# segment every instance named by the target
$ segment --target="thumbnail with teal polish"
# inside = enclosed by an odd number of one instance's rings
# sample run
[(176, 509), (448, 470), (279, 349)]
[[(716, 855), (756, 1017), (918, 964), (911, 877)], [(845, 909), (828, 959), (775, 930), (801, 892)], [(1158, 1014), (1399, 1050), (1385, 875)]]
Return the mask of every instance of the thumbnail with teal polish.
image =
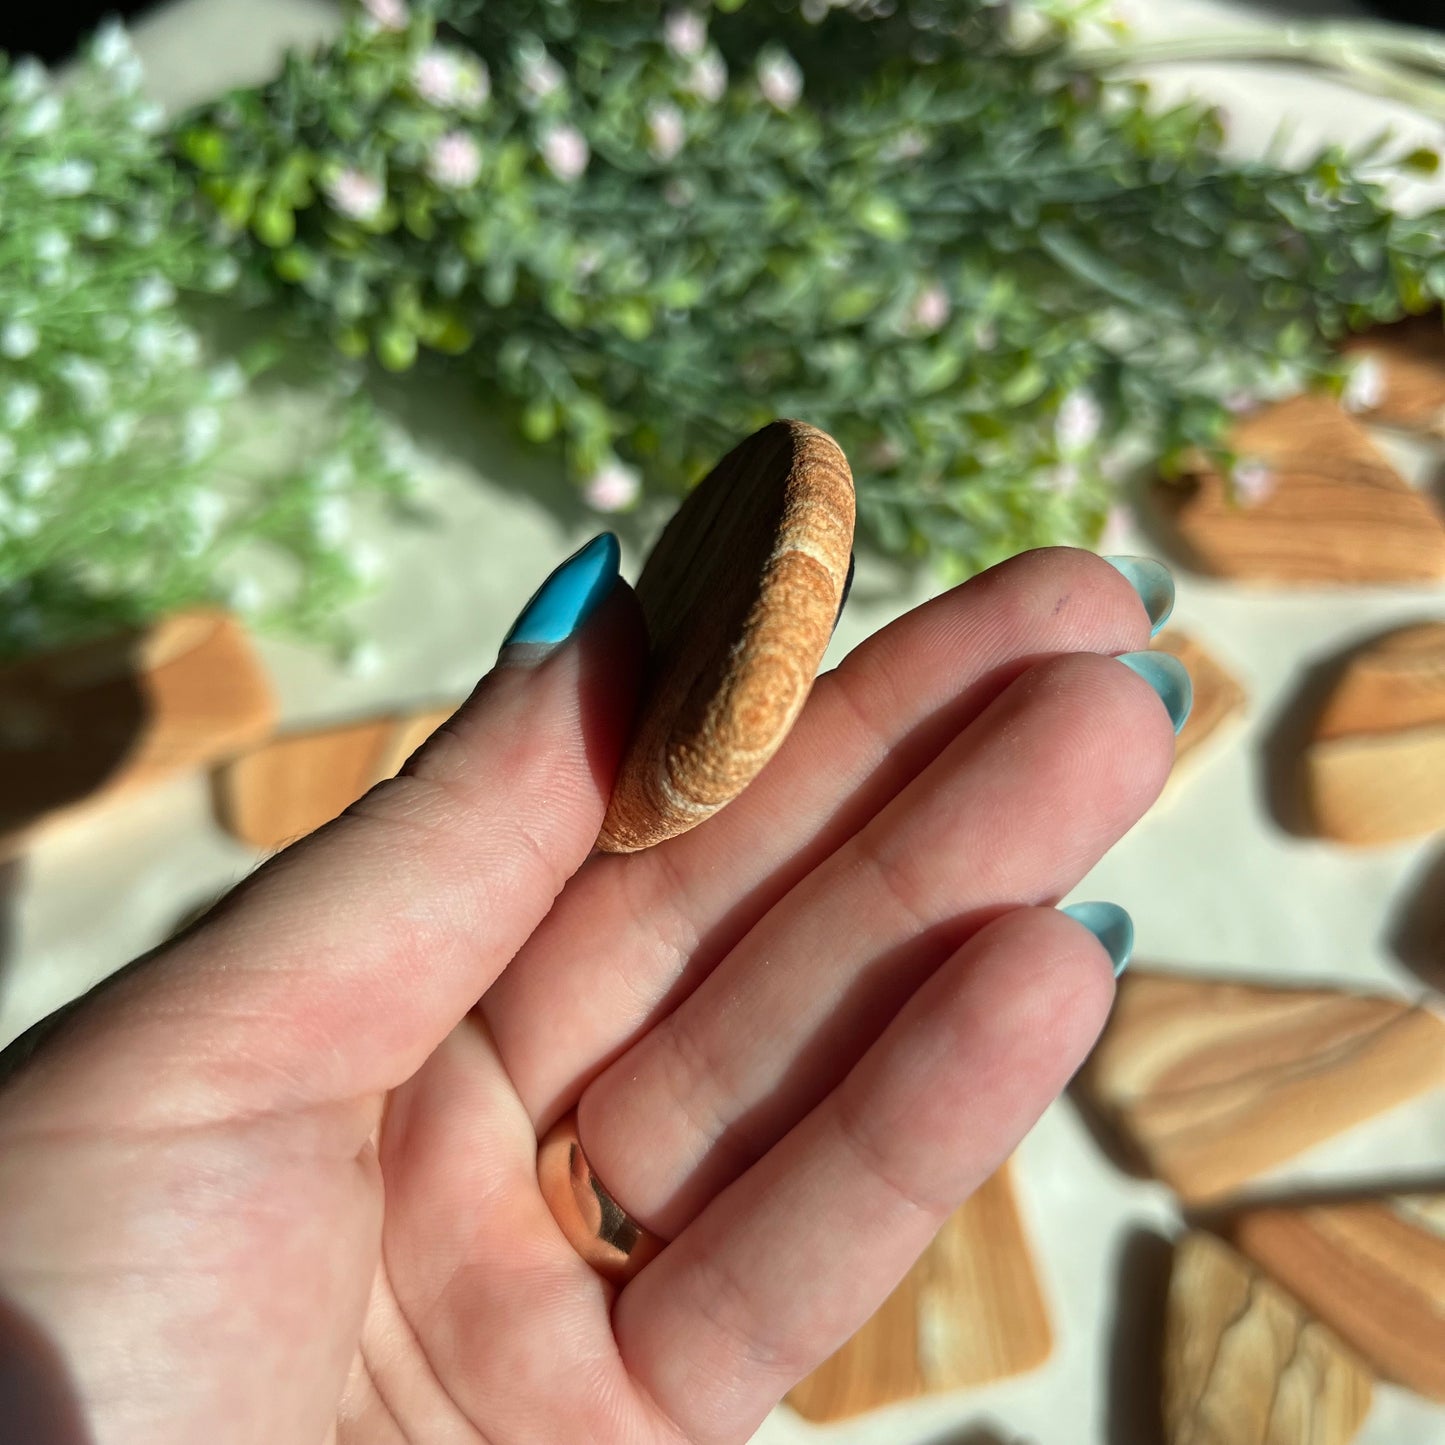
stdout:
[(1128, 555), (1112, 555), (1104, 558), (1126, 578), (1139, 596), (1145, 607), (1151, 623), (1151, 636), (1157, 635), (1169, 618), (1175, 605), (1175, 584), (1171, 573), (1165, 565), (1154, 558)]
[(1086, 901), (1064, 906), (1060, 911), (1082, 924), (1099, 940), (1111, 957), (1115, 978), (1124, 971), (1132, 954), (1134, 943), (1134, 926), (1130, 915), (1120, 905), (1103, 901)]
[(503, 642), (503, 648), (519, 645), (554, 646), (564, 642), (577, 631), (612, 589), (619, 574), (620, 548), (616, 535), (605, 533), (593, 539), (560, 565), (545, 581), (524, 608)]
[(1117, 660), (1143, 678), (1154, 690), (1165, 706), (1176, 734), (1181, 731), (1191, 711), (1193, 698), (1192, 682), (1188, 671), (1178, 659), (1165, 652), (1140, 651), (1118, 655)]

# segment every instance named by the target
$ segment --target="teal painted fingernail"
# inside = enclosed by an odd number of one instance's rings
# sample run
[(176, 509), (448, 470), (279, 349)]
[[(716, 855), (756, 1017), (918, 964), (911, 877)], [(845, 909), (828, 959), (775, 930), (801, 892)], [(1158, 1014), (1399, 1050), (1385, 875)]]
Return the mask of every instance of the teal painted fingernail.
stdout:
[(1117, 660), (1143, 678), (1154, 690), (1164, 704), (1176, 734), (1181, 731), (1191, 711), (1193, 698), (1192, 682), (1188, 671), (1180, 661), (1169, 653), (1152, 651), (1140, 651), (1118, 655)]
[(1103, 558), (1125, 577), (1143, 602), (1151, 623), (1151, 636), (1157, 635), (1171, 615), (1175, 602), (1175, 585), (1171, 572), (1164, 564), (1150, 557), (1126, 555), (1112, 555)]
[(612, 589), (619, 575), (620, 545), (612, 533), (603, 533), (579, 549), (550, 575), (525, 606), (502, 643), (502, 653), (507, 659), (527, 663), (538, 661), (573, 635), (588, 619)]
[(1087, 901), (1063, 906), (1060, 911), (1079, 922), (1095, 936), (1111, 957), (1115, 978), (1119, 976), (1128, 965), (1134, 947), (1134, 927), (1132, 919), (1126, 910), (1114, 903), (1101, 901)]

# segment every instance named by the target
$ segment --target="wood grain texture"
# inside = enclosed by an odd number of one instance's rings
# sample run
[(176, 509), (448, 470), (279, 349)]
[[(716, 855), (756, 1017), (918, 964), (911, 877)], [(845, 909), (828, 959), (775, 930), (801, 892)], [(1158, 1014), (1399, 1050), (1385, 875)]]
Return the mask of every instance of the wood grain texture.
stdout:
[(1345, 343), (1342, 349), (1356, 358), (1369, 360), (1377, 369), (1378, 397), (1360, 413), (1372, 422), (1445, 437), (1445, 331), (1439, 311), (1374, 329)]
[(1175, 742), (1175, 767), (1170, 784), (1181, 775), (1181, 768), (1185, 763), (1196, 764), (1228, 731), (1245, 710), (1246, 694), (1240, 683), (1193, 637), (1177, 628), (1170, 628), (1154, 639), (1153, 647), (1177, 657), (1187, 668), (1193, 684), (1193, 704), (1190, 715)]
[(255, 743), (274, 728), (275, 704), (269, 680), (241, 624), (221, 612), (195, 611), (167, 617), (146, 629), (32, 658), (0, 671), (0, 849), (13, 850), (33, 837), (37, 828), (81, 816), (80, 809), (117, 798), (185, 769), (205, 766)]
[(779, 420), (737, 446), (686, 498), (651, 552), (636, 587), (650, 636), (649, 670), (633, 731), (597, 844), (603, 851), (632, 852), (681, 833), (715, 813), (752, 780), (780, 745), (805, 701), (836, 622), (849, 565), (855, 523), (852, 476), (842, 452), (825, 433), (799, 422)]
[(407, 716), (381, 716), (343, 725), (282, 735), (219, 768), (215, 781), (215, 797), (219, 821), (237, 839), (253, 847), (269, 851), (285, 846), (337, 817), (378, 782), (395, 775), (408, 758), (454, 710), (451, 706)]
[(1289, 584), (1405, 582), (1445, 578), (1445, 521), (1424, 495), (1411, 488), (1380, 453), (1362, 425), (1329, 398), (1309, 394), (1267, 407), (1238, 422), (1229, 443), (1240, 455), (1263, 462), (1275, 473), (1273, 491), (1251, 505), (1236, 504), (1219, 474), (1205, 467), (1181, 483), (1159, 488), (1159, 502), (1189, 560), (1205, 573), (1232, 578)]
[(1312, 825), (1321, 836), (1352, 844), (1381, 844), (1419, 836), (1445, 826), (1445, 623), (1434, 622), (1400, 629), (1374, 641), (1351, 656), (1320, 715), (1304, 757), (1305, 786)]
[(1188, 1234), (1177, 1244), (1168, 1298), (1164, 1361), (1163, 1413), (1166, 1445), (1349, 1445), (1370, 1407), (1373, 1383), (1367, 1370), (1331, 1332), (1220, 1240), (1198, 1232)]
[(1320, 989), (1275, 988), (1130, 969), (1121, 980), (1112, 1016), (1079, 1081), (1085, 1098), (1149, 1170), (1191, 1204), (1219, 1200), (1262, 1173), (1310, 1147), (1445, 1081), (1445, 1023), (1430, 1010), (1390, 998)]
[(1242, 1212), (1229, 1221), (1227, 1234), (1237, 1248), (1340, 1336), (1381, 1376), (1445, 1403), (1445, 1193), (1400, 1196), (1294, 1208), (1264, 1208)]
[(881, 1308), (857, 1334), (787, 1396), (791, 1407), (816, 1423), (839, 1420), (919, 1395), (980, 1385), (1042, 1366), (1052, 1351), (1052, 1330), (1016, 1202), (1010, 1166), (1005, 1164), (946, 1223), (937, 1238)]

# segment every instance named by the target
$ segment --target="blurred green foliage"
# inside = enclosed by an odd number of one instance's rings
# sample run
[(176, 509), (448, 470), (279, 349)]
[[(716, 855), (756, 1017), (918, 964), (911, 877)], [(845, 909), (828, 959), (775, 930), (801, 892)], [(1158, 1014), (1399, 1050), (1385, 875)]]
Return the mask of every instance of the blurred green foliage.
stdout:
[[(1034, 544), (1098, 538), (1115, 495), (1114, 448), (1132, 437), (1168, 471), (1192, 448), (1222, 449), (1232, 403), (1306, 383), (1343, 384), (1330, 338), (1437, 304), (1445, 289), (1441, 214), (1396, 215), (1379, 181), (1383, 149), (1325, 150), (1304, 166), (1226, 159), (1218, 117), (1198, 103), (1158, 109), (1140, 85), (1102, 80), (1069, 58), (1068, 5), (1033, 8), (1026, 40), (1013, 27), (1023, 7), (948, 0), (848, 4), (755, 0), (664, 10), (642, 0), (366, 0), (338, 42), (313, 57), (292, 56), (273, 83), (209, 105), (178, 128), (175, 145), (253, 274), (296, 300), (344, 353), (405, 370), (424, 349), (459, 357), (485, 387), (512, 397), (525, 436), (558, 447), (597, 507), (626, 506), (636, 477), (653, 489), (682, 490), (741, 435), (777, 414), (803, 417), (837, 435), (855, 467), (863, 526), (888, 551), (931, 557), (956, 574)], [(1427, 169), (1436, 157), (1419, 151), (1399, 163)]]
[[(0, 658), (49, 648), (199, 603), (224, 603), (257, 623), (344, 643), (339, 610), (360, 591), (373, 564), (348, 543), (348, 508), (359, 493), (395, 494), (401, 486), (373, 410), (354, 395), (321, 399), (282, 457), (257, 455), (252, 443), (272, 413), (253, 386), (280, 358), (273, 342), (224, 359), (204, 337), (195, 307), (207, 296), (232, 295), (242, 280), (229, 235), (198, 211), (192, 186), (173, 164), (159, 108), (138, 95), (139, 66), (119, 26), (99, 31), (78, 74), (61, 90), (35, 61), (0, 62)], [(328, 357), (324, 374), (344, 371)]]

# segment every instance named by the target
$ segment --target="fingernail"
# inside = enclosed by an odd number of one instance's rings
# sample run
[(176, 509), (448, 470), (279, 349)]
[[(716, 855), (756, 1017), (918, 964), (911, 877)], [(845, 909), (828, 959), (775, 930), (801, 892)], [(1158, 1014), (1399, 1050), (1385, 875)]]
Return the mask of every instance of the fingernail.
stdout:
[(1193, 698), (1192, 682), (1188, 671), (1180, 661), (1169, 653), (1152, 651), (1139, 651), (1118, 655), (1117, 660), (1143, 678), (1154, 690), (1164, 704), (1176, 735), (1181, 731), (1191, 711)]
[(1145, 607), (1151, 623), (1151, 636), (1157, 635), (1172, 613), (1175, 601), (1175, 585), (1171, 572), (1164, 564), (1150, 557), (1126, 555), (1110, 555), (1103, 559), (1118, 570), (1136, 591)]
[(1079, 922), (1097, 938), (1111, 958), (1114, 976), (1118, 977), (1128, 965), (1134, 947), (1134, 926), (1131, 916), (1120, 905), (1103, 901), (1087, 901), (1063, 906), (1060, 911)]
[(616, 536), (605, 532), (582, 547), (553, 571), (525, 606), (502, 643), (501, 654), (509, 660), (530, 663), (540, 660), (578, 631), (612, 589), (619, 575), (620, 547)]
[(832, 630), (835, 632), (850, 594), (854, 579), (856, 563), (856, 553), (850, 552), (850, 558), (847, 572)]

